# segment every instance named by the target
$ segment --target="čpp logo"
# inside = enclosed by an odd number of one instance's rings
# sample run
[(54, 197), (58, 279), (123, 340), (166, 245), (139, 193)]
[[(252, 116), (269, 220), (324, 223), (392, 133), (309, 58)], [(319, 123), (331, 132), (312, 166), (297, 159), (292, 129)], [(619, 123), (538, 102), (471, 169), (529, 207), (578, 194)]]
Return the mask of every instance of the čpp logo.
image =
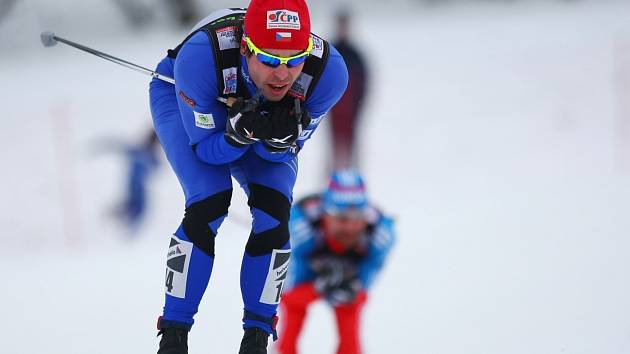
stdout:
[(272, 10), (267, 12), (267, 29), (288, 29), (299, 30), (301, 27), (299, 16), (297, 12), (286, 10)]

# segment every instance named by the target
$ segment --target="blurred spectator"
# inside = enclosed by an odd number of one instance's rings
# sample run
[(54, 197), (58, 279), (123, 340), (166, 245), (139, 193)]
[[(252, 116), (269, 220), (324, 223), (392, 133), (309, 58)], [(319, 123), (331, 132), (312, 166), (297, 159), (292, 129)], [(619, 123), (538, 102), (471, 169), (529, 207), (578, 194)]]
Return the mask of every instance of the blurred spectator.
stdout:
[(361, 176), (355, 170), (341, 170), (333, 173), (329, 186), (323, 193), (301, 199), (291, 210), (290, 229), (292, 252), (287, 281), (281, 302), (280, 333), (277, 349), (279, 354), (296, 354), (298, 340), (308, 307), (316, 300), (323, 299), (331, 306), (335, 313), (339, 341), (337, 354), (361, 354), (360, 335), (360, 316), (375, 276), (379, 273), (394, 242), (393, 220), (369, 204)]
[(346, 62), (349, 75), (349, 82), (348, 87), (341, 99), (333, 108), (330, 113), (330, 118), (333, 155), (333, 169), (357, 167), (355, 147), (356, 134), (360, 112), (365, 94), (368, 80), (367, 69), (363, 57), (350, 40), (350, 14), (346, 11), (340, 11), (336, 18), (337, 41), (333, 43)]
[(127, 19), (130, 25), (134, 27), (143, 27), (149, 25), (154, 19), (157, 7), (161, 6), (165, 7), (167, 12), (177, 25), (183, 27), (190, 27), (198, 18), (198, 11), (194, 0), (164, 0), (147, 2), (140, 0), (114, 0), (114, 2), (120, 9), (123, 14)]
[(139, 28), (150, 24), (154, 17), (155, 12), (155, 8), (148, 5), (140, 1), (134, 0), (114, 0), (114, 2), (120, 9), (122, 13), (126, 18), (129, 24), (133, 27)]
[(198, 11), (196, 6), (194, 0), (166, 0), (167, 9), (168, 9), (170, 13), (174, 14), (177, 24), (182, 27), (189, 27), (193, 25), (198, 19), (199, 21), (198, 15), (199, 11)]
[(16, 0), (0, 0), (0, 22), (9, 14), (13, 7), (16, 2)]

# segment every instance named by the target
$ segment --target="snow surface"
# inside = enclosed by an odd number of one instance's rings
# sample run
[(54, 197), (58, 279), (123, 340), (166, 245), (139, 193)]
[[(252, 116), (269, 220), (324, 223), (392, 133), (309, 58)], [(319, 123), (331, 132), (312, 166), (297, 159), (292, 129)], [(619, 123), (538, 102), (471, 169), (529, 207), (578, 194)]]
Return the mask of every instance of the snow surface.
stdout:
[[(429, 7), (397, 1), (360, 7), (355, 32), (375, 74), (361, 135), (361, 162), (373, 200), (396, 216), (399, 241), (386, 268), (373, 291), (363, 321), (365, 353), (496, 354), (542, 354), (546, 353), (611, 354), (630, 352), (630, 25), (628, 1), (541, 1), (502, 3), (479, 2)], [(182, 218), (182, 199), (176, 179), (164, 164), (151, 184), (151, 207), (145, 224), (136, 235), (128, 235), (106, 212), (122, 193), (125, 168), (119, 155), (98, 153), (98, 141), (112, 137), (137, 142), (150, 125), (146, 77), (62, 45), (45, 49), (38, 42), (43, 29), (152, 68), (167, 48), (178, 43), (185, 31), (168, 26), (132, 30), (109, 1), (20, 1), (0, 26), (1, 128), (0, 220), (2, 245), (0, 299), (2, 353), (154, 353), (157, 348), (155, 321), (163, 302), (163, 269), (168, 240)], [(227, 220), (220, 231), (214, 272), (190, 338), (190, 353), (236, 353), (240, 339), (241, 300), (238, 285), (240, 261), (248, 231), (235, 220)], [(321, 187), (325, 176), (327, 133), (323, 126), (302, 154), (296, 198)], [(304, 354), (333, 353), (335, 344), (333, 318), (321, 303), (312, 310), (300, 345)], [(330, 35), (330, 10), (335, 2), (326, 1), (313, 6), (314, 31)], [(239, 216), (246, 213), (244, 196), (238, 192), (231, 210)]]

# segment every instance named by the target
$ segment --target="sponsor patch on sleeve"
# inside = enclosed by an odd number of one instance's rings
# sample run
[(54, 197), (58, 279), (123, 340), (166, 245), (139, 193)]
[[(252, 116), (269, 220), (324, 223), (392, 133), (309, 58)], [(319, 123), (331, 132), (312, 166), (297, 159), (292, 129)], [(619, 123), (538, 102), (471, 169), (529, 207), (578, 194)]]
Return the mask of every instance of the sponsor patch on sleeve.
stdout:
[(193, 111), (195, 118), (195, 125), (200, 128), (205, 129), (211, 129), (215, 128), (215, 124), (212, 113), (201, 113), (194, 111)]
[(194, 108), (196, 104), (195, 101), (187, 96), (186, 95), (181, 89), (179, 92), (179, 94), (180, 98), (189, 106), (192, 108)]

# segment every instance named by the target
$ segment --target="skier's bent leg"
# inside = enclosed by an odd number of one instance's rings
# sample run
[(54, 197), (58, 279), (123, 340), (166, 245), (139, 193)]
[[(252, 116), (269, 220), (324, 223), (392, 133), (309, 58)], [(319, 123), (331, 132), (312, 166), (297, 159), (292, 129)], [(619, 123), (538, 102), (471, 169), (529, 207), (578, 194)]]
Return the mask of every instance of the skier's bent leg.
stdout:
[(202, 297), (207, 287), (213, 266), (215, 236), (220, 225), (226, 216), (230, 202), (232, 190), (228, 189), (213, 195), (199, 202), (193, 203), (187, 208), (182, 224), (171, 240), (167, 260), (166, 278), (165, 283), (166, 296), (163, 319), (161, 321), (161, 328), (175, 327), (190, 328)]
[(269, 333), (275, 334), (275, 324), (271, 321), (275, 316), (286, 274), (290, 255), (290, 247), (288, 226), (290, 206), (290, 202), (287, 197), (275, 189), (251, 182), (248, 186), (249, 194), (249, 204), (253, 218), (253, 224), (243, 259), (241, 274), (241, 289), (245, 307), (244, 328), (258, 327)]
[(367, 295), (365, 292), (361, 292), (355, 301), (351, 303), (338, 306), (334, 308), (337, 325), (339, 340), (339, 344), (336, 354), (361, 354), (360, 333), (360, 318), (363, 307), (367, 299)]
[[(160, 324), (162, 328), (172, 327), (190, 329), (201, 298), (207, 286), (212, 269), (214, 253), (214, 238), (218, 228), (227, 213), (232, 187), (232, 182), (228, 166), (212, 165), (206, 164), (199, 160), (189, 145), (189, 138), (183, 126), (178, 106), (177, 97), (174, 85), (155, 79), (151, 81), (150, 95), (151, 109), (154, 127), (167, 158), (181, 185), (186, 198), (186, 216), (170, 242), (165, 277), (166, 298), (162, 320)], [(173, 77), (174, 69), (174, 60), (166, 57), (158, 66), (156, 70), (164, 75)]]
[(309, 305), (320, 297), (314, 288), (312, 283), (304, 283), (288, 291), (285, 291), (282, 296), (281, 309), (281, 313), (282, 319), (280, 323), (281, 330), (277, 347), (279, 354), (296, 354), (298, 341), (307, 311)]

